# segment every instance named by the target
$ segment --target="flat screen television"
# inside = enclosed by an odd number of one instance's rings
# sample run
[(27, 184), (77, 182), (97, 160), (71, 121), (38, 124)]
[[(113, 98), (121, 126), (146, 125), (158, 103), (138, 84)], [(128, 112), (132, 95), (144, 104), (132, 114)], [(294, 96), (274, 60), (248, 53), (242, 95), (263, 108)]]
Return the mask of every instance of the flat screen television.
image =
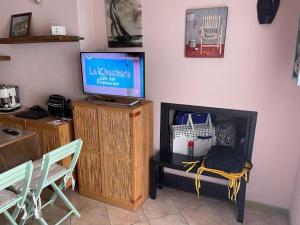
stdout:
[(83, 87), (83, 91), (85, 94), (100, 95), (119, 96), (133, 98), (145, 98), (145, 52), (80, 52), (81, 60), (82, 77)]

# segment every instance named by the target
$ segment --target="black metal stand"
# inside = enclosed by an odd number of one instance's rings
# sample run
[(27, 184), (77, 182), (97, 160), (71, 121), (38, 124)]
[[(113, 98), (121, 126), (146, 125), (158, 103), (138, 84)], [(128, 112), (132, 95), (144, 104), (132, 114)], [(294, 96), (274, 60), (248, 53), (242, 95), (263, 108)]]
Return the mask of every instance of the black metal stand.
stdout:
[[(174, 153), (162, 155), (164, 154), (157, 153), (150, 161), (150, 195), (151, 199), (156, 199), (157, 195), (157, 188), (160, 187), (167, 186), (184, 191), (195, 193), (194, 180), (190, 178), (180, 176), (166, 173), (164, 173), (164, 168), (169, 168), (182, 171), (187, 170), (181, 162), (188, 161), (192, 160), (186, 156)], [(201, 181), (201, 195), (209, 196), (210, 197), (220, 199), (225, 201), (229, 201), (227, 197), (227, 186), (219, 184)], [(237, 221), (243, 224), (244, 214), (245, 199), (246, 187), (246, 183), (242, 178), (240, 189), (237, 198), (236, 208), (237, 212)], [(209, 176), (217, 178), (224, 179), (224, 178), (215, 174), (209, 173), (204, 173), (203, 175)], [(197, 171), (196, 170), (190, 171), (194, 173)], [(201, 161), (201, 159), (193, 159), (197, 160)]]

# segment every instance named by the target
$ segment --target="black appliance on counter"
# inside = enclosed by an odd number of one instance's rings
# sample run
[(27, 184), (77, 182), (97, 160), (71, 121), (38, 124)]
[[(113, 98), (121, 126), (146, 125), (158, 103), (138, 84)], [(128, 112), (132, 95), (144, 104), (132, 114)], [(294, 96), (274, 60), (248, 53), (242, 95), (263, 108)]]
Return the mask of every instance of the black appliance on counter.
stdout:
[(46, 102), (46, 103), (48, 106), (48, 111), (49, 115), (53, 116), (64, 117), (72, 117), (71, 102), (71, 100), (70, 99), (66, 100), (64, 96), (53, 94), (54, 95), (50, 95)]

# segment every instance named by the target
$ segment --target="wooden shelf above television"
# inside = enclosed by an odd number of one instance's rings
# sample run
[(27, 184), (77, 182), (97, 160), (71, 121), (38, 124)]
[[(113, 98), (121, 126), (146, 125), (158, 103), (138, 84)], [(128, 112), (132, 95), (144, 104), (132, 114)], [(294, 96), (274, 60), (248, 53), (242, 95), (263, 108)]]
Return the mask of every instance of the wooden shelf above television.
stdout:
[(11, 59), (11, 57), (9, 56), (4, 56), (0, 55), (0, 61), (10, 61)]
[(0, 38), (0, 44), (15, 44), (34, 43), (53, 42), (77, 42), (84, 39), (85, 38), (77, 36), (59, 35), (45, 35), (41, 36), (34, 36), (16, 37), (4, 38)]

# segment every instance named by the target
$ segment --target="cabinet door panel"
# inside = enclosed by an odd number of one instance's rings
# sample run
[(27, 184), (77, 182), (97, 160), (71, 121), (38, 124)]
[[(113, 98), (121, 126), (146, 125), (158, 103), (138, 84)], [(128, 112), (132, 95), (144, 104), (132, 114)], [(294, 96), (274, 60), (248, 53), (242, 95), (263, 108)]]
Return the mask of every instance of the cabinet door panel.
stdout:
[(98, 152), (100, 151), (98, 127), (98, 121), (97, 108), (93, 107), (81, 106), (77, 106), (77, 105), (73, 107), (74, 126), (75, 134), (76, 139), (77, 138), (82, 138), (83, 142), (83, 147), (84, 151), (94, 152)]
[(82, 151), (78, 161), (78, 170), (79, 184), (79, 188), (84, 190), (87, 191), (99, 194), (102, 194), (102, 190), (101, 169), (101, 159), (100, 155), (93, 153), (83, 152)]
[(132, 198), (132, 182), (131, 163), (129, 160), (125, 160), (119, 159), (113, 157), (109, 154), (104, 154), (104, 162), (103, 171), (104, 181), (103, 185), (105, 194), (105, 198), (106, 197), (123, 201), (128, 202), (130, 202)]
[(118, 111), (106, 109), (100, 109), (99, 112), (99, 118), (101, 118), (101, 124), (99, 124), (101, 134), (103, 142), (103, 149), (105, 153), (109, 153), (119, 157), (124, 158), (130, 159), (131, 157), (131, 119), (130, 121), (129, 113), (125, 112)]

